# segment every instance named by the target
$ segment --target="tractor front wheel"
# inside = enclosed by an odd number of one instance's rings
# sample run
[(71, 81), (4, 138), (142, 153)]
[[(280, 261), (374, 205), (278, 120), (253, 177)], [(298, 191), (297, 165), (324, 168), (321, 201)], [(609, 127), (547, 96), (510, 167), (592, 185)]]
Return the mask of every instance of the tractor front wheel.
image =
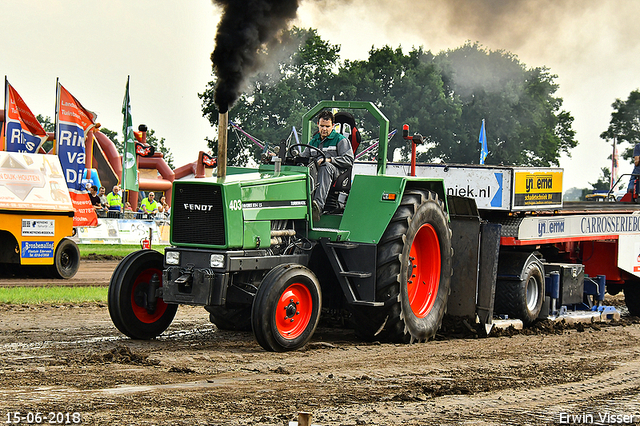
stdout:
[(163, 254), (152, 250), (141, 250), (132, 253), (123, 259), (114, 272), (110, 281), (108, 293), (108, 307), (111, 318), (115, 326), (124, 334), (134, 339), (151, 339), (161, 334), (171, 323), (177, 311), (177, 304), (166, 304), (162, 299), (157, 297), (158, 290), (162, 285)]
[(266, 351), (284, 352), (298, 349), (305, 345), (311, 338), (317, 326), (320, 316), (322, 295), (319, 283), (315, 275), (306, 267), (296, 264), (283, 264), (274, 268), (265, 276), (260, 285), (253, 304), (251, 318), (253, 331), (257, 341)]

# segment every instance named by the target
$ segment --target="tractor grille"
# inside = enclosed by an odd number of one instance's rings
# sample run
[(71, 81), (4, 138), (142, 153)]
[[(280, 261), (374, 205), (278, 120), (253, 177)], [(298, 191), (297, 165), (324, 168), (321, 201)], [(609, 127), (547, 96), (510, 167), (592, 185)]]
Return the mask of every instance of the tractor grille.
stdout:
[(225, 246), (224, 212), (222, 198), (221, 187), (216, 185), (182, 184), (177, 183), (174, 187), (173, 195), (174, 199), (173, 206), (172, 239), (175, 243)]

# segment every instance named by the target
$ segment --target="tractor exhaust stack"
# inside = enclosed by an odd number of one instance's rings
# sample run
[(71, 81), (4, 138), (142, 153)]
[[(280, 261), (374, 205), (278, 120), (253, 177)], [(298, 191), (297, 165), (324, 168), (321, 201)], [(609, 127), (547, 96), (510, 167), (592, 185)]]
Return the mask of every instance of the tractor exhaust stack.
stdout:
[(227, 111), (219, 113), (218, 132), (218, 141), (217, 164), (217, 177), (222, 178), (226, 176), (227, 156), (228, 116), (228, 109)]

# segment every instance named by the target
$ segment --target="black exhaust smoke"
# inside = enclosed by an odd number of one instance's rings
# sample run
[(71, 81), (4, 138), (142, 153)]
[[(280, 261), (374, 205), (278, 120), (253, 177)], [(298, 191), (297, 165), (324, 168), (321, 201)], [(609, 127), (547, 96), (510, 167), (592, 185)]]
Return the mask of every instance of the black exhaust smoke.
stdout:
[(289, 20), (295, 18), (298, 7), (298, 0), (213, 0), (213, 3), (221, 7), (223, 11), (215, 39), (215, 48), (211, 56), (217, 80), (214, 97), (214, 101), (220, 113), (226, 113), (240, 96), (245, 79), (258, 70), (260, 63), (260, 52), (268, 49), (271, 44), (276, 42), (277, 35), (286, 28)]

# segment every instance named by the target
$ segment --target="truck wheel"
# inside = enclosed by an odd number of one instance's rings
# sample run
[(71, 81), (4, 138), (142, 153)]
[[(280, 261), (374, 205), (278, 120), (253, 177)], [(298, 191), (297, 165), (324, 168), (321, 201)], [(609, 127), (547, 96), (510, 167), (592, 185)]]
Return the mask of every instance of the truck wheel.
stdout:
[(400, 204), (378, 244), (377, 265), (377, 300), (386, 302), (384, 308), (353, 307), (353, 316), (356, 332), (360, 337), (369, 340), (383, 340), (395, 342), (406, 342), (425, 341), (434, 337), (441, 324), (445, 312), (450, 288), (452, 258), (451, 233), (443, 204), (435, 193), (428, 191), (406, 190)]
[(506, 314), (514, 318), (522, 320), (525, 325), (533, 323), (537, 318), (541, 310), (545, 295), (544, 286), (545, 286), (544, 275), (535, 257), (531, 256), (529, 260), (525, 265), (523, 269), (523, 273), (524, 279), (520, 281), (504, 280), (498, 280), (496, 283), (495, 306), (494, 312), (502, 314)]
[(626, 282), (624, 288), (625, 302), (630, 314), (637, 317), (640, 317), (640, 282), (636, 281), (629, 281), (631, 282)]
[(80, 253), (78, 247), (75, 242), (67, 238), (63, 238), (58, 245), (55, 251), (54, 261), (54, 265), (50, 267), (49, 272), (54, 278), (65, 279), (69, 279), (76, 275), (79, 268), (80, 260)]
[(283, 264), (272, 269), (264, 278), (259, 287), (252, 307), (251, 318), (253, 331), (257, 341), (265, 350), (279, 352), (295, 350), (303, 346), (310, 340), (318, 324), (321, 308), (321, 291), (319, 283), (315, 275), (306, 267), (296, 264)]
[(140, 250), (126, 256), (115, 270), (111, 278), (108, 291), (108, 307), (111, 318), (115, 326), (124, 334), (134, 339), (151, 339), (161, 334), (171, 323), (177, 311), (177, 304), (167, 304), (160, 298), (155, 297), (157, 287), (162, 287), (163, 254), (152, 250)]
[(229, 308), (222, 306), (208, 306), (204, 308), (210, 313), (210, 322), (216, 325), (217, 328), (221, 330), (236, 331), (252, 331), (251, 316), (251, 307), (235, 308)]

